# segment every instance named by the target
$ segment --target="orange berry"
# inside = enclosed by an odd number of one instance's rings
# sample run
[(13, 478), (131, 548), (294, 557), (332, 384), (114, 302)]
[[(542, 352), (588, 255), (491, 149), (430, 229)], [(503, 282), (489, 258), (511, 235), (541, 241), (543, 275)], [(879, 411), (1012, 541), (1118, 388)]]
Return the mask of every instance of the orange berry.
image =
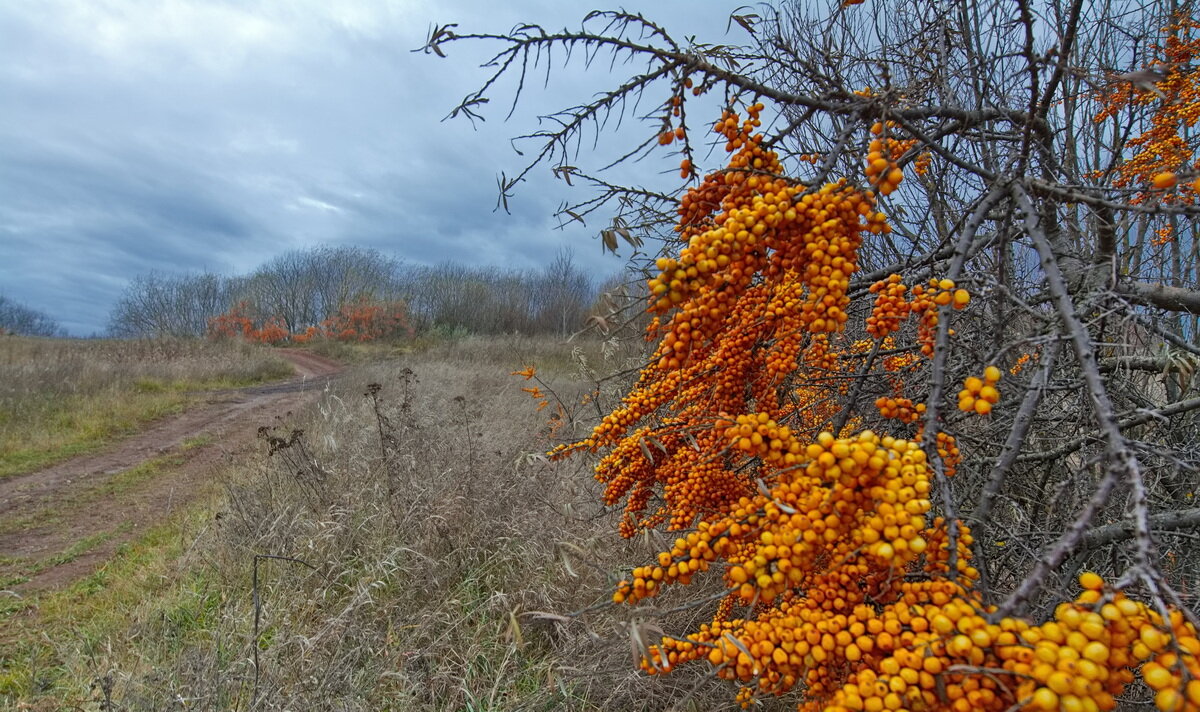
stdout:
[(1148, 686), (1155, 690), (1160, 690), (1168, 687), (1174, 683), (1174, 676), (1163, 666), (1155, 662), (1148, 662), (1143, 666), (1142, 671), (1143, 679)]
[(1193, 705), (1200, 706), (1200, 679), (1194, 679), (1189, 681), (1186, 687), (1186, 695), (1188, 702)]
[(1155, 706), (1162, 712), (1177, 712), (1184, 708), (1184, 699), (1176, 689), (1167, 688), (1159, 690), (1155, 697)]
[(1173, 172), (1161, 172), (1153, 176), (1152, 180), (1153, 186), (1157, 189), (1164, 190), (1174, 187), (1177, 183), (1177, 175)]

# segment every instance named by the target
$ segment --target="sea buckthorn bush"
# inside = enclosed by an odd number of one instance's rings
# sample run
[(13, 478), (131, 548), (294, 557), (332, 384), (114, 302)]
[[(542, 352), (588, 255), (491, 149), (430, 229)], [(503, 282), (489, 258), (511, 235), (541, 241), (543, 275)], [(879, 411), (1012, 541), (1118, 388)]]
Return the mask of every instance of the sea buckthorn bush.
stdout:
[[(754, 104), (743, 122), (729, 112), (714, 126), (733, 154), (726, 170), (708, 175), (694, 193), (722, 196), (707, 216), (694, 209), (698, 198), (680, 202), (680, 256), (660, 258), (648, 286), (658, 347), (630, 395), (583, 440), (554, 454), (611, 447), (595, 470), (607, 504), (624, 503), (623, 536), (657, 526), (687, 533), (616, 586), (613, 602), (632, 605), (705, 575), (720, 576), (729, 592), (700, 630), (648, 646), (640, 667), (649, 674), (664, 674), (683, 664), (707, 662), (719, 676), (744, 686), (739, 701), (803, 690), (802, 710), (1112, 710), (1142, 662), (1160, 709), (1199, 709), (1185, 688), (1200, 671), (1200, 647), (1195, 626), (1177, 609), (1165, 616), (1088, 572), (1081, 577), (1082, 591), (1044, 623), (1001, 613), (979, 590), (969, 526), (931, 515), (934, 477), (923, 443), (923, 422), (914, 441), (863, 430), (809, 434), (829, 426), (832, 411), (800, 408), (798, 380), (821, 381), (815, 373), (828, 371), (829, 337), (844, 332), (850, 300), (846, 293), (863, 235), (887, 229), (872, 196), (836, 182), (808, 192), (783, 178), (762, 180), (746, 166), (778, 175), (779, 161), (754, 132), (762, 106)], [(879, 295), (863, 329), (880, 340), (913, 314), (920, 320), (916, 336), (925, 357), (933, 356), (940, 307), (966, 308), (971, 298), (950, 279), (932, 279), (908, 292), (895, 274), (868, 290)], [(986, 415), (999, 400), (1000, 368), (989, 364), (981, 377), (967, 377), (958, 409)], [(882, 397), (875, 402), (882, 416), (911, 425), (923, 420), (927, 408), (909, 399)], [(938, 431), (933, 443), (943, 477), (953, 476), (962, 455), (954, 436)], [(653, 414), (666, 411), (658, 425), (641, 425)]]
[[(530, 24), (504, 36), (465, 35), (436, 26), (425, 49), (438, 55), (461, 39), (501, 40), (487, 84), (455, 110), (474, 112), (500, 76), (555, 48), (576, 48), (645, 63), (625, 84), (554, 116), (560, 127), (525, 136), (541, 151), (518, 178), (502, 180), (503, 197), (541, 160), (575, 161), (585, 126), (600, 124), (636, 95), (654, 131), (626, 157), (659, 157), (685, 181), (677, 192), (591, 180), (601, 195), (565, 203), (562, 213), (575, 220), (612, 204), (628, 229), (662, 237), (663, 248), (637, 265), (646, 273), (647, 359), (621, 400), (552, 456), (593, 456), (601, 500), (620, 513), (619, 532), (628, 539), (654, 530), (668, 538), (656, 556), (632, 563), (614, 579), (612, 614), (626, 620), (645, 672), (657, 677), (696, 667), (737, 685), (730, 698), (746, 707), (780, 695), (805, 710), (1105, 710), (1142, 703), (1164, 710), (1200, 709), (1196, 644), (1198, 551), (1188, 543), (1200, 520), (1194, 500), (1199, 464), (1195, 332), (1200, 296), (1194, 187), (1200, 175), (1194, 11), (1151, 1), (1122, 8), (976, 5), (970, 18), (921, 6), (899, 0), (875, 0), (827, 9), (797, 2), (759, 13), (737, 9), (728, 24), (745, 32), (745, 45), (679, 42), (654, 21), (624, 12), (592, 13), (580, 30), (552, 33)], [(724, 157), (707, 171), (696, 115), (720, 112), (707, 145)], [(1133, 22), (1150, 36), (1118, 37), (1111, 28)], [(651, 640), (637, 621), (655, 614), (664, 621)], [(942, 51), (948, 27), (965, 45)], [(710, 610), (701, 623), (672, 613)]]

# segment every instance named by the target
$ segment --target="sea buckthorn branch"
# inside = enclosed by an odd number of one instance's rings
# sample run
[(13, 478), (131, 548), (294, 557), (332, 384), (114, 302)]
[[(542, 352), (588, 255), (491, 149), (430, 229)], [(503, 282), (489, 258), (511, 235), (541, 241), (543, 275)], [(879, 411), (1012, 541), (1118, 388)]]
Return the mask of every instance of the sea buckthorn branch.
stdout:
[(565, 215), (568, 219), (563, 225), (575, 220), (585, 225), (584, 219), (616, 197), (622, 199), (635, 206), (643, 215), (639, 222), (630, 225), (628, 229), (637, 230), (647, 229), (657, 226), (670, 219), (679, 202), (678, 198), (659, 191), (650, 190), (642, 187), (618, 185), (576, 168), (572, 167), (570, 171), (564, 172), (560, 170), (555, 173), (571, 185), (570, 178), (581, 179), (585, 184), (597, 189), (596, 196), (568, 205), (561, 205), (554, 214), (561, 219)]
[[(1075, 709), (1085, 698), (1108, 710), (1133, 675), (1128, 669), (1100, 670), (1110, 660), (1147, 661), (1147, 680), (1168, 704), (1175, 680), (1185, 680), (1200, 648), (1193, 625), (1155, 596), (1156, 611), (1107, 590), (1093, 573), (1081, 579), (1086, 590), (1075, 603), (1060, 605), (1053, 621), (1037, 626), (1008, 615), (1033, 593), (1019, 588), (1003, 609), (986, 605), (972, 564), (972, 532), (963, 525), (957, 542), (951, 537), (957, 520), (925, 520), (935, 458), (950, 457), (956, 445), (943, 432), (926, 442), (937, 453), (930, 458), (917, 443), (865, 434), (844, 440), (827, 433), (805, 447), (785, 422), (804, 423), (786, 400), (778, 400), (753, 373), (774, 373), (769, 382), (828, 357), (827, 323), (810, 336), (803, 360), (789, 355), (774, 369), (765, 358), (803, 330), (788, 321), (795, 306), (808, 303), (787, 270), (764, 270), (762, 283), (737, 275), (730, 307), (708, 307), (738, 318), (710, 323), (683, 318), (712, 282), (691, 260), (663, 258), (654, 299), (661, 319), (650, 330), (664, 338), (638, 384), (648, 394), (666, 382), (684, 393), (647, 409), (638, 397), (614, 424), (619, 430), (634, 411), (646, 415), (665, 407), (660, 423), (624, 436), (602, 423), (596, 433), (613, 439), (621, 468), (606, 501), (628, 496), (622, 534), (671, 520), (670, 529), (695, 528), (617, 587), (614, 602), (633, 604), (721, 565), (728, 592), (710, 624), (684, 637), (663, 636), (658, 645), (643, 644), (645, 672), (664, 675), (683, 663), (707, 659), (722, 677), (743, 683), (737, 699), (747, 705), (756, 695), (781, 694), (802, 685), (807, 697), (800, 709), (851, 710), (923, 705), (933, 709)], [(1120, 477), (1110, 468), (1091, 501), (1040, 565), (1053, 569), (1075, 549)], [(722, 412), (735, 412), (758, 401), (772, 411), (717, 418), (711, 431), (694, 433), (698, 448), (715, 456), (699, 458), (665, 430), (722, 406)], [(736, 473), (729, 488), (705, 510), (688, 497), (666, 493), (698, 471), (711, 483), (707, 470)], [(952, 289), (935, 280), (931, 290), (920, 294), (922, 314), (938, 316), (933, 357), (947, 348)], [(728, 366), (745, 350), (759, 355), (737, 369), (742, 388), (722, 391), (703, 382), (714, 353)], [(681, 231), (691, 249), (710, 248), (709, 235), (725, 222), (685, 218), (695, 201), (681, 201)], [(911, 520), (904, 529), (890, 498), (904, 491), (903, 481), (893, 491), (887, 463), (899, 460), (912, 476), (918, 499), (899, 499)], [(721, 205), (737, 204), (739, 190), (758, 175), (728, 171)], [(1074, 678), (1036, 661), (1043, 651), (1084, 666)], [(642, 511), (657, 486), (663, 486), (665, 507), (630, 520), (629, 514)], [(1173, 653), (1186, 667), (1170, 669), (1157, 660)], [(658, 437), (662, 458), (645, 443)], [(871, 456), (882, 446), (890, 455), (877, 461)], [(771, 262), (751, 259), (755, 273)], [(1105, 600), (1113, 606), (1107, 618), (1099, 612)], [(749, 615), (735, 617), (739, 602)], [(1181, 652), (1162, 653), (1171, 644)]]
[[(692, 634), (641, 644), (644, 671), (662, 675), (687, 662), (707, 659), (719, 676), (743, 683), (738, 700), (805, 687), (804, 710), (882, 709), (921, 704), (933, 709), (1057, 709), (1059, 700), (1091, 698), (1111, 710), (1112, 698), (1133, 676), (1119, 671), (1100, 683), (1098, 666), (1112, 654), (1144, 660), (1171, 640), (1157, 628), (1173, 614), (1130, 601), (1108, 621), (1095, 610), (1104, 584), (1087, 578), (1085, 595), (1041, 626), (1011, 618), (984, 602), (972, 556), (970, 528), (952, 536), (957, 520), (927, 519), (934, 458), (952, 458), (955, 442), (926, 422), (932, 458), (915, 442), (865, 433), (841, 440), (826, 432), (806, 446), (797, 434), (812, 422), (828, 422), (838, 411), (801, 416), (800, 404), (834, 400), (816, 393), (840, 319), (827, 319), (839, 298), (818, 313), (808, 294), (828, 283), (797, 281), (802, 270), (782, 268), (792, 245), (775, 239), (775, 230), (789, 228), (788, 210), (838, 193), (835, 186), (783, 202), (784, 218), (757, 231), (761, 216), (745, 213), (745, 203), (790, 185), (746, 171), (729, 170), (707, 176), (693, 195), (712, 194), (724, 211), (718, 217), (694, 197), (680, 202), (680, 234), (687, 242), (679, 257), (660, 260), (660, 276), (651, 281), (659, 347), (622, 409), (613, 412), (580, 447), (614, 446), (597, 468), (609, 505), (626, 498), (622, 534), (661, 524), (680, 531), (691, 529), (650, 565), (635, 568), (612, 596), (617, 603), (633, 604), (656, 596), (667, 586), (688, 584), (697, 576), (718, 567), (728, 590), (711, 623)], [(934, 359), (947, 348), (953, 284), (936, 281), (929, 291), (920, 290), (920, 314), (938, 316)], [(1078, 684), (1032, 664), (1042, 640), (1092, 664)], [(746, 127), (728, 115), (718, 124), (738, 158), (768, 161)], [(1086, 528), (1118, 479), (1112, 470), (1077, 525)], [(784, 399), (776, 385), (807, 369), (813, 384)], [(1132, 630), (1141, 630), (1156, 650), (1120, 652)], [(722, 251), (731, 230), (733, 244), (746, 240), (749, 252)], [(1181, 625), (1174, 637), (1194, 641), (1194, 629)], [(646, 505), (661, 488), (664, 506), (652, 511)], [(1068, 645), (1063, 626), (1082, 637)], [(715, 258), (743, 254), (747, 264)], [(870, 350), (877, 355), (885, 340), (877, 338)], [(803, 354), (796, 334), (808, 333)], [(709, 382), (731, 373), (731, 382)], [(1152, 667), (1151, 681), (1164, 682)]]
[[(936, 433), (939, 429), (938, 418), (944, 383), (949, 340), (949, 314), (952, 307), (948, 304), (940, 304), (936, 341), (934, 345), (928, 396), (924, 417), (925, 432)], [(992, 208), (1005, 193), (999, 185), (993, 187), (979, 203), (966, 222), (956, 242), (947, 278), (954, 281), (961, 274), (969, 246)], [(952, 489), (934, 440), (930, 438), (925, 440), (926, 452), (932, 463), (945, 515), (949, 521), (950, 567), (954, 568), (960, 524)]]
[(867, 380), (867, 375), (872, 371), (876, 359), (879, 355), (884, 339), (873, 339), (871, 350), (857, 374), (845, 405), (838, 414), (833, 424), (832, 432), (841, 432), (845, 426), (847, 421), (855, 410), (858, 399)]
[[(878, 91), (850, 91), (870, 65), (862, 46), (840, 47), (850, 66), (844, 76), (822, 77), (833, 35), (851, 33), (850, 12), (821, 41), (782, 49), (782, 58), (761, 50), (782, 39), (757, 35), (760, 49), (668, 47), (657, 38), (617, 38), (629, 46), (533, 32), (528, 59), (544, 46), (582, 47), (648, 61), (671, 84), (669, 100), (650, 113), (657, 135), (622, 157), (685, 140), (680, 171), (699, 182), (675, 200), (593, 183), (604, 199), (586, 204), (593, 211), (607, 199), (651, 201), (658, 212), (676, 207), (676, 237), (651, 270), (653, 354), (621, 405), (605, 415), (590, 437), (555, 454), (597, 452), (605, 503), (625, 509), (620, 533), (628, 536), (652, 527), (676, 532), (655, 561), (633, 568), (612, 599), (660, 615), (650, 603), (661, 591), (707, 578), (722, 590), (682, 605), (713, 606), (712, 621), (673, 636), (635, 627), (645, 667), (652, 675), (699, 663), (742, 686), (737, 701), (748, 704), (757, 696), (796, 691), (805, 710), (1107, 710), (1139, 674), (1162, 709), (1200, 709), (1200, 649), (1187, 605), (1150, 563), (1158, 532), (1190, 526), (1193, 515), (1149, 512), (1149, 501), (1179, 494), (1163, 482), (1140, 477), (1157, 459), (1189, 462), (1189, 444), (1127, 441), (1122, 433), (1155, 417), (1191, 411), (1189, 394), (1143, 393), (1125, 371), (1100, 381), (1104, 360), (1079, 358), (1079, 335), (1090, 345), (1092, 305), (1125, 330), (1116, 332), (1145, 349), (1143, 337), (1170, 330), (1146, 322), (1147, 304), (1186, 311), (1200, 302), (1181, 279), (1181, 294), (1154, 288), (1154, 271), (1100, 274), (1095, 259), (1127, 249), (1102, 230), (1094, 230), (1080, 207), (1146, 223), (1147, 236), (1165, 219), (1196, 206), (1127, 203), (1137, 191), (1075, 174), (1121, 146), (1093, 146), (1086, 131), (1076, 135), (1086, 151), (1068, 161), (1054, 154), (1077, 137), (1043, 123), (1060, 95), (1081, 84), (1071, 65), (1079, 38), (1088, 38), (1086, 23), (1061, 34), (1059, 58), (1037, 57), (1017, 33), (997, 62), (1014, 59), (1015, 75), (964, 77), (964, 90), (989, 80), (1010, 103), (1034, 108), (1004, 116), (929, 114), (941, 100), (923, 81), (950, 63)], [(960, 416), (940, 405), (946, 384), (980, 372), (971, 356), (986, 350), (1002, 361), (1007, 341), (1042, 344), (1019, 408), (999, 408), (990, 417)], [(973, 541), (1041, 511), (1020, 502), (1063, 472), (1059, 490), (1074, 497), (1061, 521), (1057, 514), (1030, 523), (1049, 531), (1044, 546), (1010, 538), (1012, 576), (997, 585), (1017, 587), (1000, 608)], [(909, 159), (935, 155), (936, 176), (903, 184), (933, 228), (884, 218), (876, 195), (848, 182), (824, 183), (838, 165), (862, 181), (862, 156), (851, 155), (860, 129), (877, 122), (870, 177), (880, 193)], [(1089, 547), (1132, 541), (1134, 564), (1113, 586), (1085, 572), (1081, 593), (1036, 622), (1013, 617), (1052, 595), (1045, 583), (1069, 557), (1082, 568)], [(697, 90), (725, 86), (729, 112), (715, 126), (730, 164), (705, 174), (692, 164), (682, 82), (692, 76)], [(1067, 300), (1054, 292), (1039, 300), (1040, 276), (985, 272), (1043, 250), (1010, 226), (1023, 192), (1026, 233), (1039, 220), (1060, 218), (1062, 234), (1043, 222), (1042, 240), (1051, 248)], [(1111, 432), (1080, 423), (1073, 432), (1062, 404), (1084, 374), (1086, 397), (1108, 396)], [(984, 304), (949, 323), (954, 292), (940, 278), (991, 287), (977, 295)], [(578, 139), (582, 124), (560, 115), (555, 130), (530, 135), (549, 142), (552, 159)], [(1153, 179), (1150, 196), (1189, 195), (1190, 171)], [(866, 426), (907, 444), (871, 465)], [(984, 500), (961, 523), (952, 491), (982, 491)], [(620, 98), (580, 106), (590, 121), (627, 110)], [(871, 292), (880, 302), (858, 343), (842, 332), (847, 323), (855, 330)], [(973, 41), (955, 66), (985, 70), (991, 54)], [(757, 101), (770, 99), (785, 119), (759, 134)], [(978, 314), (997, 314), (994, 344), (969, 330)], [(1064, 457), (1101, 438), (1114, 466), (1098, 468), (1099, 446), (1087, 458)], [(1088, 96), (1063, 96), (1062, 116), (1084, 117)], [(881, 397), (878, 411), (848, 407), (867, 389)], [(974, 393), (986, 414), (998, 395), (981, 382)], [(1045, 452), (1020, 454), (1026, 439), (1059, 445)], [(1117, 524), (1104, 524), (1128, 496), (1133, 509)], [(649, 85), (636, 79), (617, 89), (633, 99)], [(1027, 79), (1045, 80), (1044, 89), (1008, 93)], [(1137, 603), (1120, 590), (1135, 585), (1151, 595)], [(1076, 359), (1062, 360), (1062, 342), (1071, 337)], [(1066, 240), (1101, 245), (1091, 254)], [(902, 238), (888, 252), (886, 228)]]
[[(1120, 477), (1125, 479), (1135, 491), (1134, 513), (1140, 566), (1154, 572), (1152, 556), (1153, 544), (1150, 535), (1138, 460), (1128, 448), (1100, 375), (1089, 335), (1077, 315), (1053, 249), (1040, 224), (1040, 215), (1021, 186), (1013, 184), (1012, 195), (1020, 211), (1023, 229), (1033, 242), (1041, 259), (1041, 266), (1066, 335), (1070, 340), (1081, 370), (1099, 427), (1104, 436), (1109, 460), (1101, 483), (1085, 510), (1063, 535), (1047, 555), (1040, 560), (1031, 573), (999, 608), (1005, 614), (1011, 612), (1034, 592), (1044, 576), (1059, 565), (1080, 542), (1096, 511)], [(1136, 492), (1142, 492), (1143, 498), (1139, 500)]]
[[(1138, 414), (1119, 420), (1118, 425), (1123, 432), (1129, 428), (1151, 422), (1167, 419), (1172, 416), (1200, 409), (1200, 398), (1191, 398), (1171, 404), (1161, 408), (1151, 410), (1139, 409)], [(1054, 460), (1077, 451), (1088, 443), (1097, 439), (1096, 435), (1089, 435), (1072, 439), (1052, 449), (1028, 453), (1017, 457), (1016, 462), (1034, 462)]]
[[(1059, 356), (1062, 342), (1055, 340), (1043, 349), (1039, 361), (1038, 368), (1026, 389), (1000, 453), (989, 472), (978, 506), (966, 517), (978, 529), (980, 540), (988, 542), (992, 508), (1004, 484), (1011, 467), (1016, 462), (1033, 422), (1034, 417)], [(985, 549), (977, 552), (981, 560), (981, 581), (986, 592), (991, 592)]]
[(832, 148), (827, 152), (825, 157), (817, 168), (815, 175), (806, 184), (811, 186), (822, 185), (827, 182), (838, 161), (846, 152), (860, 127), (854, 118), (850, 118), (843, 125)]

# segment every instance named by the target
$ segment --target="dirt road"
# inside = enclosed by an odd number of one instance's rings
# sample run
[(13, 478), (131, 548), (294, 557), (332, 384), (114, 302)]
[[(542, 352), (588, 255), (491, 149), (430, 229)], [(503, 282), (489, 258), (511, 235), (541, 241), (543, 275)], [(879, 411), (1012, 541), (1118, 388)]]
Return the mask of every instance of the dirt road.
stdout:
[(19, 595), (55, 588), (86, 576), (115, 552), (120, 545), (190, 501), (199, 492), (216, 466), (255, 447), (257, 428), (268, 424), (309, 402), (340, 369), (339, 364), (314, 354), (293, 350), (279, 350), (279, 355), (292, 363), (298, 375), (281, 383), (204, 393), (207, 400), (96, 453), (78, 457), (38, 471), (0, 479), (0, 589)]

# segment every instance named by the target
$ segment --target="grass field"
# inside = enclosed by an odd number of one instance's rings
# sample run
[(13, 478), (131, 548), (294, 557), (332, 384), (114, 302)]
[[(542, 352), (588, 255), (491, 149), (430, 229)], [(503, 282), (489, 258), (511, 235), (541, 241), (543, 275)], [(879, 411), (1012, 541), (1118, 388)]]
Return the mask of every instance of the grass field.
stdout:
[(93, 449), (156, 418), (181, 410), (188, 402), (192, 391), (240, 386), (284, 377), (292, 373), (291, 367), (268, 350), (234, 342), (216, 343), (193, 340), (128, 341), (35, 339), (9, 336), (0, 338), (0, 476), (29, 471)]
[[(556, 425), (550, 422), (559, 400), (570, 405), (595, 388), (595, 373), (620, 371), (638, 362), (638, 352), (514, 339), (466, 340), (360, 363), (347, 370), (311, 411), (279, 426), (275, 452), (226, 469), (211, 501), (145, 534), (93, 577), (9, 613), (4, 624), (9, 649), (0, 672), (0, 699), (30, 708), (195, 709), (493, 710), (712, 709), (720, 683), (699, 668), (653, 679), (637, 672), (632, 652), (630, 611), (610, 605), (611, 584), (662, 542), (619, 539), (615, 515), (603, 507), (586, 458), (559, 463), (540, 455), (554, 444), (585, 432), (597, 410), (593, 403)], [(534, 364), (553, 405), (539, 412), (516, 371)], [(686, 608), (660, 618), (665, 625), (693, 626), (699, 613)], [(601, 385), (600, 399), (611, 403), (622, 383), (616, 378)], [(666, 595), (658, 602), (664, 611), (686, 599)]]

